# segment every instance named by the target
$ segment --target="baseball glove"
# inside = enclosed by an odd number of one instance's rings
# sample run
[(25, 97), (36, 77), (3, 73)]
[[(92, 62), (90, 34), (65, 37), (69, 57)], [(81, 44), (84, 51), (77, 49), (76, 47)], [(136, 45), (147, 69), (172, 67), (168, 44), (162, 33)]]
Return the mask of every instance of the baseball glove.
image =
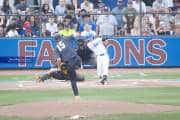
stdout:
[(68, 73), (68, 65), (64, 63), (61, 63), (60, 67), (60, 71), (65, 75), (69, 74)]

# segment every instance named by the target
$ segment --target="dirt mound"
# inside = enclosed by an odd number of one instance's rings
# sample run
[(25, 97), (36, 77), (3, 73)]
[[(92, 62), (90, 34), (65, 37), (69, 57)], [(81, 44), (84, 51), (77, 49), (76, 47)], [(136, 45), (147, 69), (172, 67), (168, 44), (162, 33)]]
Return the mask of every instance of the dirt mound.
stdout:
[(180, 110), (180, 106), (161, 105), (145, 104), (130, 103), (124, 102), (104, 101), (84, 101), (80, 100), (82, 101), (72, 101), (66, 102), (54, 101), (44, 102), (26, 103), (8, 106), (4, 106), (0, 107), (0, 115), (13, 116), (33, 117), (37, 118), (52, 117), (59, 117), (77, 115), (75, 114), (88, 116), (106, 114), (125, 113), (143, 113), (162, 112), (169, 111)]

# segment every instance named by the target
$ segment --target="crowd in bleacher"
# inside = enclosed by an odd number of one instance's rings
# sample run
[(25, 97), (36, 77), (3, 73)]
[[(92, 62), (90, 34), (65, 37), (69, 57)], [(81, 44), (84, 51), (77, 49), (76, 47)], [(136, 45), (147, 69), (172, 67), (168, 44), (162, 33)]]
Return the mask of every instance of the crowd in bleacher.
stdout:
[(57, 32), (63, 36), (67, 37), (76, 36), (83, 36), (89, 38), (97, 35), (102, 36), (102, 35), (113, 36), (137, 36), (144, 35), (142, 36), (165, 35), (180, 35), (180, 8), (178, 0), (115, 0), (116, 4), (114, 7), (110, 6), (105, 1), (101, 0), (0, 0), (0, 36), (3, 37), (49, 37), (53, 36)]

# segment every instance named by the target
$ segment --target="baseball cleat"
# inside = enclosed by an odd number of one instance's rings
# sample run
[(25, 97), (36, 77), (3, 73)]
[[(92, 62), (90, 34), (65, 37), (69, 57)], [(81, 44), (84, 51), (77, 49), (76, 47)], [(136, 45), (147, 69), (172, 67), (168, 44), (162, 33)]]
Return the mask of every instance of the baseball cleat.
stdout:
[(105, 84), (107, 81), (107, 76), (105, 74), (100, 82), (102, 85), (106, 85)]

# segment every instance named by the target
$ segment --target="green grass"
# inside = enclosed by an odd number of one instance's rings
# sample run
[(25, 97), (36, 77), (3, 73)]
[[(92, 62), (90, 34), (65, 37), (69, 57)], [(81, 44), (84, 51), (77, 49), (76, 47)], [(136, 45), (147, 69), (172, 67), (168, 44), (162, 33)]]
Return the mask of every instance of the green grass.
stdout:
[(72, 95), (70, 90), (66, 90), (62, 89), (60, 90), (55, 90), (43, 91), (37, 90), (39, 91), (23, 90), (4, 90), (0, 91), (0, 106), (13, 105), (11, 104), (21, 103), (37, 101), (41, 101), (56, 100), (67, 100), (73, 97), (72, 96)]
[[(80, 94), (83, 100), (102, 100), (121, 101), (141, 103), (160, 104), (176, 105), (180, 105), (180, 87), (170, 87), (166, 88), (108, 88), (84, 89), (80, 89)], [(67, 89), (47, 90), (0, 90), (0, 106), (5, 106), (20, 103), (43, 101), (59, 100), (62, 101), (71, 101), (73, 98), (71, 88)], [(104, 115), (102, 115), (91, 117), (84, 120), (180, 120), (180, 112), (165, 112), (165, 113), (131, 114)], [(170, 71), (170, 73), (166, 72), (152, 72), (150, 73), (144, 73), (147, 75), (145, 76), (140, 75), (139, 72), (125, 73), (111, 73), (109, 79), (117, 80), (128, 79), (144, 79), (148, 80), (153, 79), (172, 80), (176, 80), (180, 79), (180, 75), (178, 71)], [(35, 75), (0, 75), (0, 83), (9, 81), (14, 82), (21, 80), (34, 80)], [(12, 117), (0, 116), (0, 120), (69, 120), (68, 117), (62, 118), (52, 118), (38, 119), (26, 118)], [(99, 78), (93, 73), (89, 73), (85, 75), (87, 80), (93, 80)]]
[(21, 75), (0, 75), (0, 80), (1, 82), (6, 81), (13, 81), (26, 80), (34, 80), (35, 76), (36, 75), (31, 75), (23, 74)]
[(0, 115), (0, 120), (36, 120), (34, 119), (26, 118), (14, 117), (1, 116)]
[[(180, 75), (179, 72), (176, 72), (174, 71), (169, 73), (167, 72), (159, 72), (145, 73), (146, 76), (143, 76), (138, 73), (140, 72), (124, 73), (110, 73), (109, 79), (112, 80), (113, 78), (113, 80), (130, 79), (158, 79), (167, 80), (180, 79)], [(0, 82), (11, 81), (28, 80), (34, 80), (35, 76), (36, 75), (0, 75)], [(98, 79), (97, 75), (93, 73), (89, 73), (84, 75), (87, 80), (91, 80)]]
[[(89, 100), (105, 100), (124, 101), (142, 103), (164, 104), (176, 105), (180, 105), (180, 87), (175, 87), (173, 88), (107, 88), (97, 89), (99, 88), (93, 89), (80, 89), (80, 94), (82, 97), (82, 99)], [(0, 91), (0, 105), (6, 105), (20, 103), (24, 102), (41, 101), (56, 100), (60, 100), (64, 101), (73, 99), (71, 89), (61, 89), (57, 90), (45, 90), (41, 91), (33, 90), (4, 90)]]
[[(80, 120), (179, 120), (180, 118), (180, 112), (165, 112), (163, 113), (149, 113), (133, 114), (124, 114), (108, 115), (100, 115), (96, 116), (83, 119)], [(50, 117), (48, 118), (41, 119), (27, 118), (11, 117), (6, 117), (0, 116), (0, 120), (69, 120), (69, 117), (59, 118), (52, 117), (51, 119)]]

